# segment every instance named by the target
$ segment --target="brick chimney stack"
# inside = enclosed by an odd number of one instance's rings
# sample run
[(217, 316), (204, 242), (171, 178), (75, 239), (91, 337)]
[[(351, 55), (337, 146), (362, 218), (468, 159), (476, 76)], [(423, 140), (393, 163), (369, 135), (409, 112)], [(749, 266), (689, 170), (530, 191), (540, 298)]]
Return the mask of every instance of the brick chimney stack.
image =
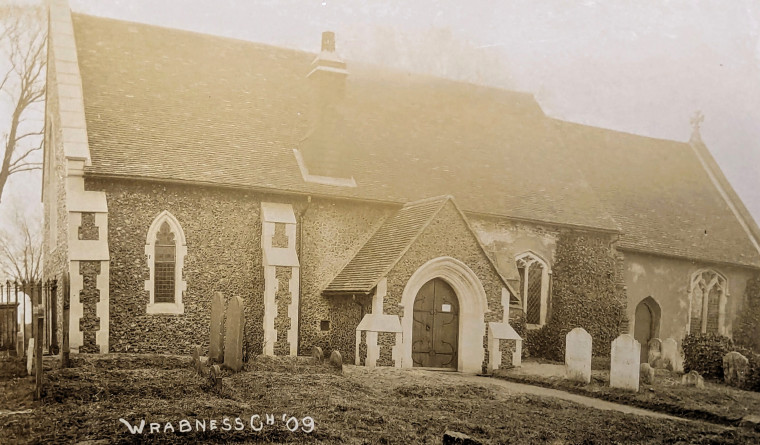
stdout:
[(346, 63), (336, 54), (335, 33), (330, 31), (326, 31), (322, 33), (322, 42), (321, 51), (312, 63), (310, 71), (307, 76), (311, 81), (318, 100), (318, 107), (324, 111), (323, 107), (331, 107), (342, 98), (345, 88), (345, 80), (348, 74), (346, 67)]

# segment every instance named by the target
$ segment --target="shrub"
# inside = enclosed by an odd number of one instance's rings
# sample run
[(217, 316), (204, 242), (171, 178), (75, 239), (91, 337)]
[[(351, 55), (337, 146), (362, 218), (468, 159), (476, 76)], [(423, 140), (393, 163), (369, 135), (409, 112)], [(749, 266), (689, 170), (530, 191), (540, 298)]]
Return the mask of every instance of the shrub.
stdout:
[(684, 355), (684, 368), (685, 372), (696, 371), (706, 378), (723, 379), (723, 357), (729, 352), (735, 350), (733, 342), (730, 338), (716, 334), (700, 334), (688, 334), (682, 344)]

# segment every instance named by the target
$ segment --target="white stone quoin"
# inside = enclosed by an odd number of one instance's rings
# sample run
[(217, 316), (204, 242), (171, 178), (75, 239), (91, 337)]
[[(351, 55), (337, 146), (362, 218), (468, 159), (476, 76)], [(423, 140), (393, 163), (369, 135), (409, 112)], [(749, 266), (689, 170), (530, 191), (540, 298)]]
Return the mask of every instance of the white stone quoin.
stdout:
[(487, 339), (489, 352), (488, 371), (492, 372), (500, 368), (502, 364), (501, 340), (514, 340), (516, 345), (515, 350), (512, 355), (512, 366), (516, 367), (521, 365), (522, 343), (522, 339), (519, 335), (509, 323), (509, 315), (510, 293), (506, 288), (502, 288), (501, 302), (503, 311), (502, 322), (499, 323), (493, 322), (488, 323)]
[(360, 356), (359, 354), (362, 332), (365, 332), (365, 338), (367, 349), (367, 356), (364, 365), (371, 368), (376, 366), (380, 353), (380, 348), (378, 344), (378, 333), (383, 332), (395, 333), (395, 343), (392, 349), (392, 358), (394, 363), (394, 367), (401, 367), (401, 363), (399, 349), (402, 342), (402, 331), (400, 322), (398, 316), (383, 313), (383, 309), (384, 299), (387, 294), (387, 280), (384, 276), (376, 286), (376, 291), (373, 296), (372, 305), (372, 312), (365, 315), (356, 330), (355, 364), (360, 365)]
[(590, 383), (591, 375), (592, 347), (592, 337), (585, 329), (578, 327), (570, 331), (566, 336), (566, 350), (565, 355), (566, 379), (586, 383)]
[[(291, 299), (286, 315), (290, 318), (290, 327), (287, 333), (287, 338), (289, 345), (289, 355), (293, 356), (297, 355), (299, 288), (300, 265), (296, 250), (296, 218), (291, 204), (261, 202), (262, 235), (261, 239), (263, 255), (264, 279), (264, 338), (263, 351), (265, 355), (274, 355), (274, 346), (278, 336), (275, 326), (275, 319), (279, 316), (276, 298), (279, 286), (276, 274), (276, 267), (286, 267), (291, 269), (291, 277), (287, 284)], [(274, 247), (273, 242), (277, 224), (284, 224), (287, 243), (287, 247)]]

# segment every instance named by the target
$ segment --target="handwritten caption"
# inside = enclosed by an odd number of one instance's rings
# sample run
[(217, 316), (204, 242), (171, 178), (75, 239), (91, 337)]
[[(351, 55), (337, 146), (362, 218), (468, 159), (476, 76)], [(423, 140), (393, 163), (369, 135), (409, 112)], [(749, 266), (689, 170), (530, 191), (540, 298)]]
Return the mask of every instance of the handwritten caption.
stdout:
[(248, 428), (255, 432), (260, 432), (267, 427), (276, 427), (279, 423), (291, 432), (297, 432), (310, 433), (314, 431), (316, 423), (312, 417), (308, 416), (301, 418), (284, 414), (280, 417), (270, 414), (261, 415), (255, 414), (246, 419), (239, 417), (225, 417), (220, 420), (216, 419), (196, 419), (192, 422), (186, 419), (173, 422), (147, 422), (142, 418), (139, 423), (133, 424), (122, 418), (118, 420), (125, 425), (131, 434), (186, 433), (193, 431), (202, 432), (219, 430), (224, 432), (235, 431), (242, 431)]

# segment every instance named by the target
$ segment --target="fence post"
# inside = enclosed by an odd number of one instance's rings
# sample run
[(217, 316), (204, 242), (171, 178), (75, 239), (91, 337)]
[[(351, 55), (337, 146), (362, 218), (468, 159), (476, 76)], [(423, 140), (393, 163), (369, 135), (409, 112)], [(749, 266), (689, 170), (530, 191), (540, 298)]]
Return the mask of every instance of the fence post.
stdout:
[(58, 311), (57, 308), (57, 292), (58, 288), (57, 283), (57, 279), (53, 279), (50, 290), (51, 298), (51, 311), (50, 309), (51, 315), (50, 321), (52, 341), (51, 339), (50, 355), (57, 355), (59, 351), (57, 328), (58, 323), (57, 322)]
[(35, 364), (36, 368), (35, 373), (35, 400), (41, 400), (41, 394), (43, 371), (43, 359), (42, 361), (43, 347), (42, 340), (44, 336), (44, 321), (45, 317), (44, 308), (41, 303), (41, 295), (38, 296), (39, 304), (35, 306), (34, 312), (34, 316), (36, 320), (35, 347)]
[(70, 360), (69, 356), (70, 352), (69, 343), (69, 331), (70, 291), (70, 281), (69, 274), (67, 271), (63, 278), (63, 301), (62, 338), (61, 359), (61, 368), (68, 368), (70, 365)]

